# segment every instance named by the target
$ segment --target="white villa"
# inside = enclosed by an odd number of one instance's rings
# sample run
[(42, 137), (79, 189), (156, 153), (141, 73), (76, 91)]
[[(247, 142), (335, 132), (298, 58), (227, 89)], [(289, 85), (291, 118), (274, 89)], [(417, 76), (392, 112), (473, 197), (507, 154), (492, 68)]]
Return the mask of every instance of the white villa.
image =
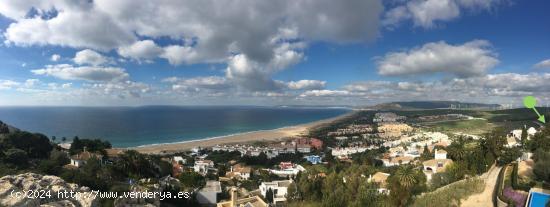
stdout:
[(78, 154), (71, 156), (71, 160), (70, 165), (77, 167), (81, 167), (86, 164), (87, 161), (92, 158), (95, 158), (101, 161), (103, 157), (102, 155), (94, 153), (88, 152), (85, 148), (84, 151)]
[(277, 175), (281, 177), (292, 176), (296, 176), (299, 172), (306, 171), (306, 169), (300, 165), (296, 164), (295, 164), (291, 167), (282, 169), (272, 170), (274, 169), (269, 169), (269, 172), (273, 174)]
[(230, 172), (228, 172), (226, 173), (226, 177), (231, 178), (229, 179), (235, 178), (239, 180), (247, 180), (250, 178), (251, 168), (249, 167), (239, 165), (241, 164), (237, 164), (233, 166), (231, 166)]
[(181, 156), (174, 156), (173, 159), (174, 162), (182, 164), (186, 164), (186, 159), (185, 159)]
[(386, 180), (390, 175), (391, 174), (380, 172), (376, 172), (375, 174), (371, 175), (369, 175), (368, 182), (373, 182), (378, 184), (379, 185), (378, 192), (382, 194), (389, 194), (390, 190), (386, 188), (387, 186)]
[(205, 175), (208, 173), (209, 169), (214, 167), (214, 165), (213, 161), (209, 160), (196, 160), (194, 166), (194, 171), (203, 175)]
[(272, 189), (274, 197), (273, 200), (275, 204), (286, 201), (286, 196), (289, 185), (294, 181), (290, 180), (282, 180), (282, 181), (262, 182), (260, 186), (259, 186), (262, 196), (266, 197), (266, 193), (268, 189)]
[(413, 157), (403, 156), (399, 157), (395, 157), (387, 159), (381, 159), (382, 162), (385, 167), (398, 166), (403, 164), (407, 164), (411, 163), (414, 159)]
[(433, 174), (436, 173), (444, 172), (446, 167), (454, 162), (450, 159), (447, 159), (447, 152), (444, 150), (436, 150), (435, 153), (435, 159), (428, 160), (423, 162), (424, 171), (423, 169), (423, 171), (427, 178), (427, 180), (431, 180)]

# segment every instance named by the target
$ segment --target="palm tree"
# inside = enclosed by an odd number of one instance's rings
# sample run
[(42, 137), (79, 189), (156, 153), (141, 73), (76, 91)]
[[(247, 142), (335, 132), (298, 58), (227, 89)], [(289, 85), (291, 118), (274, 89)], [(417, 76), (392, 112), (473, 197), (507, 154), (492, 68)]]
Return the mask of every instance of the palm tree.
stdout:
[(404, 166), (403, 165), (396, 171), (395, 175), (401, 186), (406, 187), (404, 188), (409, 188), (415, 185), (418, 181), (416, 174), (413, 168), (412, 167), (408, 165)]
[(465, 158), (466, 154), (466, 150), (464, 147), (464, 145), (458, 144), (454, 144), (456, 145), (452, 145), (447, 148), (450, 151), (448, 152), (451, 157), (456, 160), (462, 160)]

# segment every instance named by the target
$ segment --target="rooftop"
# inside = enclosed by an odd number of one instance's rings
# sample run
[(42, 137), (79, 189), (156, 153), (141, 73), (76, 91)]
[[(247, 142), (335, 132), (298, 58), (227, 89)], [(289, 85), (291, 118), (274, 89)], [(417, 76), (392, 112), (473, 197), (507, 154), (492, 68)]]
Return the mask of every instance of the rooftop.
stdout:
[(222, 192), (221, 187), (221, 185), (219, 181), (207, 181), (205, 186), (200, 190), (203, 192), (213, 192), (220, 193)]
[(376, 172), (376, 173), (372, 175), (372, 178), (374, 182), (385, 182), (390, 175), (391, 174), (380, 172)]
[(96, 159), (101, 159), (103, 156), (99, 154), (88, 152), (90, 151), (85, 151), (78, 154), (71, 156), (71, 159), (76, 160), (87, 160), (93, 157), (98, 158)]
[(276, 181), (268, 182), (263, 182), (264, 185), (276, 185), (278, 187), (286, 187), (291, 186), (289, 185), (293, 182), (290, 180), (284, 180), (280, 181)]

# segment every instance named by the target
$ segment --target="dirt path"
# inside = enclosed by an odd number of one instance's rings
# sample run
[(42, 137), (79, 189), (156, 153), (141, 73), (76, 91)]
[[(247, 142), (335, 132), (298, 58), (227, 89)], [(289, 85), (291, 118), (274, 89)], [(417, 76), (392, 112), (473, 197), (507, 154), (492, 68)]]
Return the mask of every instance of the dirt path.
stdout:
[(473, 195), (469, 197), (465, 200), (461, 202), (461, 206), (463, 207), (482, 206), (486, 207), (485, 206), (489, 207), (493, 206), (492, 198), (492, 194), (497, 181), (498, 175), (501, 169), (501, 167), (492, 166), (489, 170), (489, 171), (480, 176), (485, 182), (485, 188), (483, 192), (482, 193)]

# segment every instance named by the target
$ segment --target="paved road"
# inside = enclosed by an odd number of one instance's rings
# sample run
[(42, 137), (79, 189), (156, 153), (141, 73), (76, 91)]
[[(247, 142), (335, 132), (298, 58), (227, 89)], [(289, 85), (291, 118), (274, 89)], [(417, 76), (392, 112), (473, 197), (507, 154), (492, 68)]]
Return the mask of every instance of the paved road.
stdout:
[(489, 207), (493, 206), (492, 198), (492, 194), (495, 187), (497, 181), (498, 175), (502, 167), (498, 167), (494, 165), (489, 169), (490, 170), (479, 177), (485, 180), (485, 188), (483, 192), (479, 194), (475, 194), (469, 197), (464, 201), (461, 203), (461, 207)]

